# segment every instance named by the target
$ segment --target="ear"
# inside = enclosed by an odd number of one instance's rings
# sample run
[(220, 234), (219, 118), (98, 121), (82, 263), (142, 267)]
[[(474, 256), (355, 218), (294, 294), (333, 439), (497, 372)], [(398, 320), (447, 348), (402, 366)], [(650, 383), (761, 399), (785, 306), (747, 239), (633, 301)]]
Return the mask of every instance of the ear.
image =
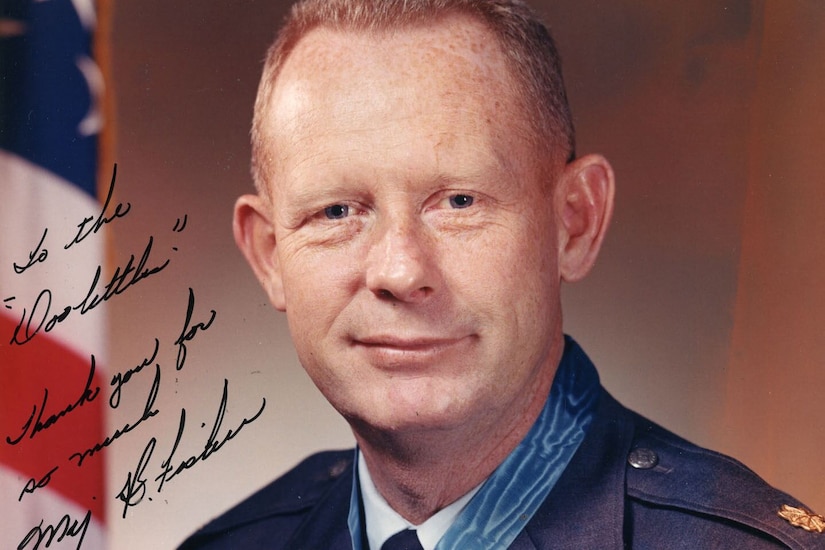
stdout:
[(275, 233), (271, 215), (271, 208), (270, 201), (258, 195), (243, 195), (236, 201), (233, 219), (233, 230), (235, 241), (267, 294), (270, 301), (276, 309), (282, 311), (286, 308), (282, 277), (277, 254)]
[(599, 155), (587, 155), (566, 165), (561, 176), (557, 181), (554, 196), (559, 232), (559, 269), (562, 280), (572, 282), (582, 279), (589, 271), (595, 262), (612, 215), (615, 188), (614, 175), (612, 168), (606, 159)]

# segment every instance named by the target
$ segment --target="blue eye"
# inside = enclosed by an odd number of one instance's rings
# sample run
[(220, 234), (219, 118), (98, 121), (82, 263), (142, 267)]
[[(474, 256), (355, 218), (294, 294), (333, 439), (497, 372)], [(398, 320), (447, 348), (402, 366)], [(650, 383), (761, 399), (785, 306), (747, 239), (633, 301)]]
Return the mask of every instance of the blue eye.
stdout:
[(342, 219), (347, 217), (349, 212), (349, 207), (346, 205), (340, 204), (337, 204), (326, 207), (324, 210), (324, 215), (329, 219)]
[(449, 197), (450, 206), (457, 209), (461, 209), (466, 208), (472, 205), (474, 200), (472, 196), (461, 194), (457, 194)]

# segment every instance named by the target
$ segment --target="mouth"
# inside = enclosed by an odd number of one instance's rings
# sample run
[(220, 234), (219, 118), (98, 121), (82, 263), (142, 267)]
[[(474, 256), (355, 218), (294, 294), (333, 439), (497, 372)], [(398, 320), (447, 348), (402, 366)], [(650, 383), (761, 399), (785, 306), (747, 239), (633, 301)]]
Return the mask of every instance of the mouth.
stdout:
[(420, 367), (429, 365), (449, 354), (457, 352), (464, 347), (470, 338), (466, 337), (451, 337), (447, 338), (423, 336), (419, 337), (400, 337), (392, 335), (377, 335), (357, 338), (352, 339), (353, 347), (358, 348), (370, 358), (370, 362), (379, 366), (396, 369), (403, 366)]

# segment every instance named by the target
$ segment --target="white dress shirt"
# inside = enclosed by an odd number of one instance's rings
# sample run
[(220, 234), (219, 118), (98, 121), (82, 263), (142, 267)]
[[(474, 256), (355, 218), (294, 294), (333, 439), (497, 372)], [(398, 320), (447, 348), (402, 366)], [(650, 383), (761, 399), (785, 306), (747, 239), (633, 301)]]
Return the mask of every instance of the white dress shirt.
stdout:
[(373, 483), (363, 456), (359, 450), (358, 465), (358, 475), (365, 516), (367, 537), (370, 550), (378, 550), (384, 542), (399, 531), (409, 528), (416, 530), (421, 544), (424, 550), (434, 550), (436, 545), (452, 524), (460, 513), (480, 488), (483, 482), (454, 502), (436, 513), (420, 525), (411, 524), (395, 511), (380, 494)]

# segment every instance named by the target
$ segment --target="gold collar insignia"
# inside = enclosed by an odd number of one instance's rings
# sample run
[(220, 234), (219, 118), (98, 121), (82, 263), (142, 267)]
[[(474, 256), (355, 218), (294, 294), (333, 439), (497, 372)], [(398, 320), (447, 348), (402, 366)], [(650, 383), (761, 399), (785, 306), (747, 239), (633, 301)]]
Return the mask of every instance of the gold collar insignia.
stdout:
[(807, 531), (819, 533), (825, 533), (825, 517), (811, 513), (806, 510), (786, 505), (782, 505), (778, 515), (786, 520), (793, 526), (802, 528)]

